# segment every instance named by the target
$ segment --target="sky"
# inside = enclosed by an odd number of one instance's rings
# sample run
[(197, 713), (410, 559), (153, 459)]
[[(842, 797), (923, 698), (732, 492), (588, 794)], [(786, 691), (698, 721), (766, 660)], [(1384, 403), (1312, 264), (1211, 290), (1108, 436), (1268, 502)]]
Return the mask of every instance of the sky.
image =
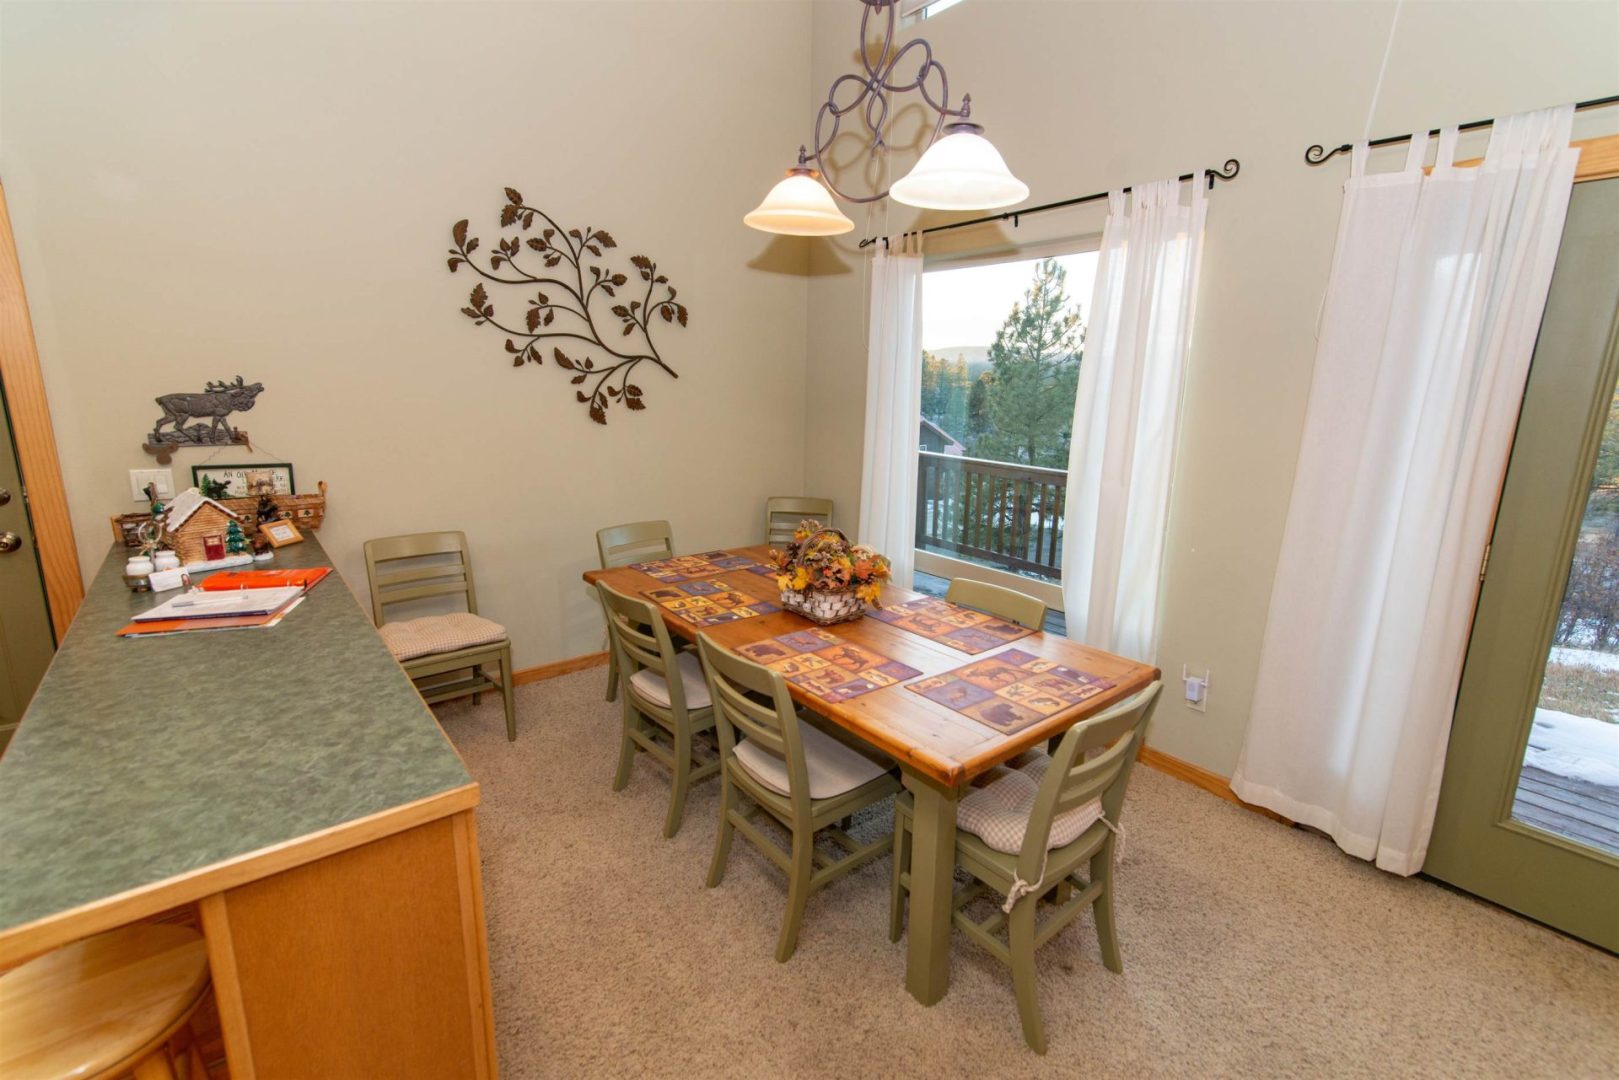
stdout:
[[(930, 351), (962, 346), (989, 346), (1013, 305), (1021, 300), (1033, 277), (1036, 259), (1010, 262), (929, 271), (924, 274), (923, 325), (923, 348)], [(1067, 272), (1066, 288), (1069, 296), (1088, 315), (1097, 257), (1096, 252), (1087, 252), (1057, 257)]]

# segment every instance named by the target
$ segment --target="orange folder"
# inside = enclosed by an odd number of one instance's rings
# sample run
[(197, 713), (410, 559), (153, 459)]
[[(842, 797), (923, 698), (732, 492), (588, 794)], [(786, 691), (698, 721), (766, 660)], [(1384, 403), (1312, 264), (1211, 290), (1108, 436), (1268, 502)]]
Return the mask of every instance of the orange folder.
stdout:
[(298, 569), (273, 569), (227, 570), (215, 572), (200, 580), (196, 587), (204, 591), (222, 591), (243, 589), (287, 587), (302, 587), (307, 591), (331, 572), (330, 566)]

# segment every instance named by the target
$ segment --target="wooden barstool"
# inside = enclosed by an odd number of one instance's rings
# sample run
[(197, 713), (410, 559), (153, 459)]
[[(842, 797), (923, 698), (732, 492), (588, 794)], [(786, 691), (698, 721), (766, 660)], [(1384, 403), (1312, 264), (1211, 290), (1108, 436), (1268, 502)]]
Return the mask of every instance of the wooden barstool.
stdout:
[(183, 1056), (184, 1068), (177, 1074), (169, 1041), (188, 1028), (210, 986), (205, 940), (191, 927), (161, 924), (142, 924), (118, 929), (65, 946), (0, 975), (0, 1080), (100, 1080), (132, 1075), (138, 1080), (205, 1080), (206, 1074), (194, 1037)]

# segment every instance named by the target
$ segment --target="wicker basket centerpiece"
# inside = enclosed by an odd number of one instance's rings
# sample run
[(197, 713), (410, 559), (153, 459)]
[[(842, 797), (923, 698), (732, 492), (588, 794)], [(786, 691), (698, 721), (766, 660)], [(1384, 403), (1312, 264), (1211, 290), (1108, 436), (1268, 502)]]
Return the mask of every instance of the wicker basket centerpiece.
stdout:
[(868, 605), (880, 606), (881, 584), (891, 575), (888, 559), (868, 547), (851, 544), (845, 534), (834, 528), (823, 528), (818, 520), (801, 520), (792, 542), (783, 550), (772, 549), (782, 607), (823, 626), (860, 618)]

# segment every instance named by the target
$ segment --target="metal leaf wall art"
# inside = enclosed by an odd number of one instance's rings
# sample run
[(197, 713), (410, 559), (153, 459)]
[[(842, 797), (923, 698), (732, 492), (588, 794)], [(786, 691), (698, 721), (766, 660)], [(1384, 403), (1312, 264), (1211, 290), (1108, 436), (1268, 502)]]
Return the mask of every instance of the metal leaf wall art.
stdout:
[[(527, 205), (519, 192), (509, 186), (499, 219), (501, 227), (519, 230), (498, 240), (494, 251), (486, 253), (487, 269), (474, 257), (480, 245), (464, 218), (452, 227), (453, 244), (447, 262), (451, 273), (465, 265), (480, 277), (461, 312), (476, 325), (490, 325), (507, 334), (505, 349), (515, 367), (546, 362), (544, 342), (550, 342), (550, 360), (570, 374), (578, 402), (586, 406), (591, 420), (606, 425), (608, 409), (618, 403), (635, 412), (646, 408), (642, 387), (630, 379), (638, 367), (649, 363), (674, 379), (679, 376), (661, 356), (653, 336), (660, 323), (687, 326), (689, 313), (655, 262), (641, 254), (627, 260), (637, 279), (610, 266), (604, 253), (618, 245), (609, 233), (600, 229), (564, 229), (544, 211)], [(514, 319), (498, 317), (488, 285), (500, 285), (512, 299), (526, 304), (519, 329)], [(572, 341), (566, 351), (557, 341)]]

